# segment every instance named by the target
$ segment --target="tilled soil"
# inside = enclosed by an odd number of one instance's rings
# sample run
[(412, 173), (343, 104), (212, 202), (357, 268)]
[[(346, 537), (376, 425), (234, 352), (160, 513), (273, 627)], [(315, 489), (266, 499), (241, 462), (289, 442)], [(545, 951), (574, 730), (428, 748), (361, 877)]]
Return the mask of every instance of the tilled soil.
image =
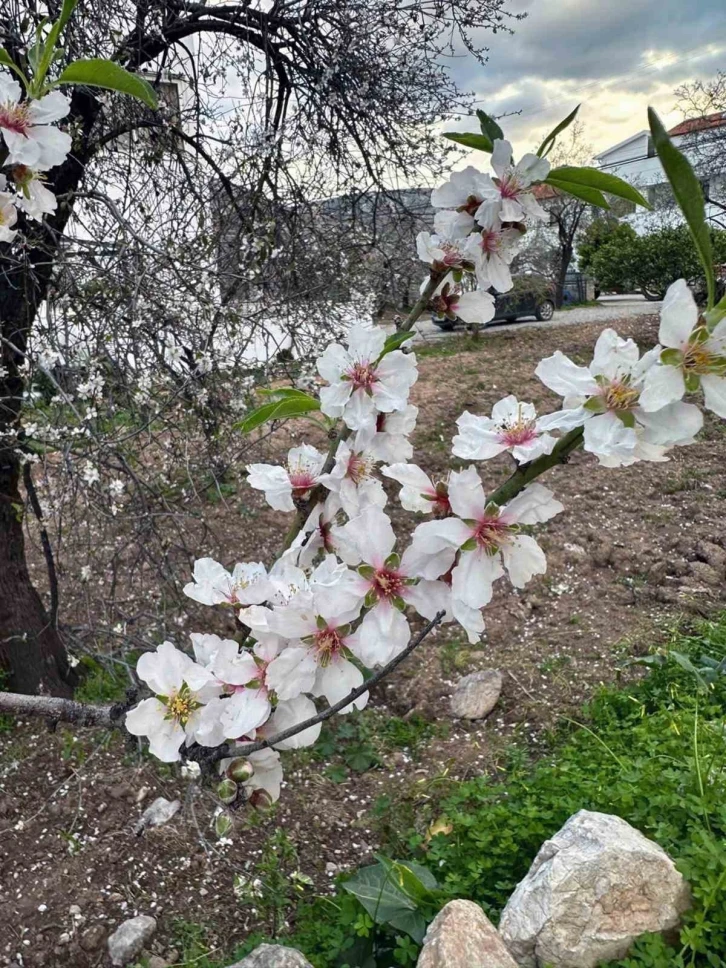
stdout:
[[(337, 871), (366, 862), (381, 843), (394, 850), (398, 830), (414, 824), (424, 833), (451, 778), (506, 772), (506, 749), (513, 739), (537, 753), (560, 716), (572, 717), (600, 685), (633, 673), (623, 662), (668, 638), (668, 630), (688, 617), (707, 615), (726, 600), (726, 535), (724, 531), (726, 425), (709, 416), (698, 444), (675, 452), (670, 462), (608, 471), (580, 452), (546, 479), (567, 510), (538, 533), (548, 558), (548, 573), (518, 594), (502, 580), (486, 613), (486, 639), (474, 649), (453, 626), (437, 630), (372, 697), (367, 716), (379, 724), (394, 716), (423, 731), (415, 750), (389, 739), (379, 741), (374, 765), (362, 772), (326, 770), (327, 764), (303, 752), (290, 757), (281, 801), (270, 814), (237, 813), (233, 831), (220, 843), (212, 828), (217, 803), (211, 791), (148, 759), (116, 735), (60, 727), (50, 733), (41, 722), (0, 723), (0, 965), (104, 966), (106, 936), (124, 919), (141, 912), (158, 918), (158, 932), (148, 951), (169, 964), (211, 951), (214, 958), (229, 954), (252, 931), (270, 932), (274, 926), (259, 865), (265, 844), (278, 827), (285, 831), (299, 855), (280, 864), (312, 879), (314, 891), (325, 892)], [(421, 378), (412, 396), (420, 411), (415, 460), (433, 475), (445, 473), (456, 418), (464, 409), (484, 413), (509, 391), (545, 410), (558, 403), (532, 374), (538, 359), (558, 349), (585, 363), (602, 324), (549, 330), (512, 331), (478, 341), (449, 341), (421, 360)], [(288, 522), (247, 490), (209, 512), (219, 544), (198, 554), (213, 553), (226, 562), (271, 557)], [(497, 708), (486, 721), (469, 723), (450, 719), (447, 698), (459, 676), (489, 666), (502, 670), (505, 685)], [(158, 795), (183, 801), (173, 821), (138, 835), (133, 830), (141, 811)], [(657, 320), (643, 316), (619, 321), (616, 329), (647, 347), (655, 341)], [(176, 639), (193, 630), (229, 631), (187, 600)], [(307, 428), (297, 427), (260, 446), (260, 459), (269, 459)], [(482, 468), (489, 490), (510, 470), (503, 458)], [(417, 522), (392, 503), (394, 523), (405, 533)], [(94, 589), (74, 589), (84, 609), (93, 608)], [(235, 876), (248, 883), (233, 891)]]

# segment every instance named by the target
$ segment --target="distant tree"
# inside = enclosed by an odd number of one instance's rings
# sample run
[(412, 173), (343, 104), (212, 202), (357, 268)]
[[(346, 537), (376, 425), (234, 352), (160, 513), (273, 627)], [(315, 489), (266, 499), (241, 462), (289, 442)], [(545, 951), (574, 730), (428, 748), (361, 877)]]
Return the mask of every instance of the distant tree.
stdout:
[[(686, 149), (698, 175), (703, 178), (704, 193), (706, 200), (720, 212), (713, 221), (726, 229), (726, 122), (726, 71), (719, 71), (713, 79), (696, 81), (682, 86), (675, 91), (678, 109), (682, 112), (684, 120), (712, 119), (708, 127), (695, 129), (692, 134), (685, 136), (680, 147)], [(719, 114), (722, 115), (721, 123), (717, 123)]]
[(606, 244), (620, 242), (626, 245), (638, 236), (635, 230), (628, 224), (620, 221), (611, 214), (605, 213), (594, 219), (587, 225), (578, 241), (578, 267), (583, 272), (593, 274), (593, 261), (596, 253)]

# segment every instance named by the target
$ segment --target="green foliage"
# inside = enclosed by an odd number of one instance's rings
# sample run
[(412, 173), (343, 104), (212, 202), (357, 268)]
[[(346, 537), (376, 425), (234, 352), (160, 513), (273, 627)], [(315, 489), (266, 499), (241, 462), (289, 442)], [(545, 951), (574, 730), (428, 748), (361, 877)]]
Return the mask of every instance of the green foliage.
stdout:
[(620, 221), (613, 216), (607, 214), (594, 219), (585, 229), (578, 243), (578, 267), (582, 272), (591, 273), (593, 269), (593, 259), (596, 253), (605, 245), (611, 243), (619, 245), (627, 245), (637, 238), (637, 234), (633, 228), (626, 223)]
[[(629, 956), (607, 968), (704, 968), (718, 965), (726, 944), (726, 677), (719, 676), (705, 690), (687, 666), (674, 660), (654, 663), (645, 679), (623, 690), (606, 689), (582, 712), (582, 726), (572, 722), (562, 728), (553, 754), (532, 767), (515, 747), (508, 761), (505, 782), (496, 783), (486, 776), (440, 787), (447, 792), (431, 804), (443, 832), (425, 836), (407, 819), (396, 840), (419, 866), (412, 870), (422, 883), (421, 912), (432, 902), (421, 869), (436, 873), (438, 904), (456, 896), (476, 900), (495, 921), (511, 892), (527, 870), (543, 841), (554, 834), (572, 814), (584, 808), (620, 815), (669, 852), (691, 885), (695, 907), (687, 914), (679, 942), (674, 948), (657, 935), (639, 939)], [(404, 931), (378, 923), (345, 886), (352, 882), (342, 877), (335, 898), (305, 899), (294, 913), (294, 929), (288, 941), (304, 952), (317, 968), (382, 968), (415, 962), (415, 943)], [(695, 668), (701, 667), (703, 654), (718, 664), (726, 654), (726, 615), (719, 622), (703, 623), (692, 635), (674, 634), (670, 650), (688, 658)], [(392, 813), (390, 799), (380, 810)], [(433, 786), (426, 793), (430, 801), (434, 795)]]
[(75, 692), (74, 697), (78, 701), (91, 704), (114, 702), (124, 699), (126, 690), (131, 685), (131, 681), (123, 672), (123, 667), (106, 666), (88, 656), (83, 656), (79, 662), (79, 670), (82, 680)]
[(547, 155), (554, 146), (558, 135), (568, 128), (575, 119), (579, 111), (580, 105), (578, 104), (574, 110), (547, 135), (540, 146), (537, 151), (537, 155), (541, 157)]
[(493, 145), (491, 140), (486, 134), (464, 133), (445, 133), (444, 137), (464, 147), (484, 151), (490, 154), (493, 150)]
[(422, 942), (427, 924), (435, 915), (440, 906), (436, 880), (428, 869), (412, 861), (400, 862), (379, 856), (377, 864), (359, 869), (342, 883), (343, 889), (354, 896), (365, 909), (375, 924), (388, 925), (395, 930), (403, 932), (418, 943)]
[(267, 422), (293, 417), (301, 416), (320, 409), (320, 401), (301, 391), (293, 388), (285, 388), (265, 392), (268, 397), (268, 401), (247, 415), (244, 420), (234, 425), (235, 428), (247, 433)]
[[(618, 231), (609, 241), (598, 245), (590, 261), (592, 272), (603, 288), (618, 290), (644, 289), (662, 295), (671, 283), (682, 276), (695, 288), (697, 297), (706, 298), (706, 285), (701, 264), (693, 245), (689, 231), (685, 226), (663, 228), (644, 236), (628, 236)], [(726, 260), (726, 231), (710, 230), (712, 248), (717, 262)]]
[(150, 108), (154, 109), (158, 107), (157, 96), (152, 86), (141, 76), (131, 73), (121, 66), (111, 61), (99, 58), (74, 61), (66, 67), (53, 85), (65, 85), (70, 84), (101, 88), (125, 94), (140, 100)]
[[(545, 181), (578, 197), (604, 208), (609, 208), (609, 205), (602, 195), (604, 193), (633, 202), (637, 205), (649, 209), (651, 206), (638, 190), (620, 178), (595, 168), (587, 167), (562, 166), (552, 170)], [(583, 188), (594, 195), (590, 196), (582, 194)], [(595, 195), (599, 195), (602, 201), (595, 201)]]

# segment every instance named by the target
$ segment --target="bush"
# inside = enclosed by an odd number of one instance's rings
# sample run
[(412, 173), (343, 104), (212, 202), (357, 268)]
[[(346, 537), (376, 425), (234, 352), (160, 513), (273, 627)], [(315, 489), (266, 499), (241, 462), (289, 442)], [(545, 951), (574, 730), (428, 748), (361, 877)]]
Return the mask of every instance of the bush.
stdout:
[[(668, 851), (691, 884), (695, 907), (686, 917), (679, 944), (675, 949), (658, 936), (640, 938), (629, 957), (607, 968), (673, 968), (722, 965), (721, 953), (726, 951), (726, 748), (724, 733), (726, 676), (705, 689), (676, 662), (669, 661), (653, 668), (644, 680), (623, 690), (605, 689), (583, 712), (583, 725), (568, 723), (559, 737), (552, 755), (529, 768), (515, 750), (506, 782), (497, 783), (485, 776), (457, 784), (435, 805), (440, 827), (448, 831), (429, 838), (410, 828), (398, 832), (397, 843), (406, 843), (411, 858), (429, 868), (438, 881), (442, 901), (461, 896), (479, 902), (494, 922), (517, 883), (524, 876), (543, 841), (555, 833), (575, 811), (583, 808), (618, 814)], [(356, 968), (413, 964), (417, 948), (405, 934), (376, 926), (354, 897), (340, 889), (335, 897), (301, 902), (293, 916), (293, 934), (282, 941), (300, 948), (317, 968), (347, 965)], [(719, 622), (702, 624), (694, 635), (673, 637), (672, 649), (696, 659), (705, 652), (720, 660), (726, 653), (726, 615)]]
[[(644, 236), (629, 235), (618, 232), (616, 236), (596, 248), (589, 258), (592, 272), (603, 289), (622, 291), (640, 290), (662, 297), (670, 284), (683, 276), (694, 289), (697, 298), (705, 298), (705, 279), (688, 230), (684, 225), (674, 228), (664, 228)], [(711, 234), (715, 264), (726, 262), (726, 231), (712, 230)]]
[(607, 244), (614, 243), (621, 245), (627, 245), (637, 238), (637, 232), (628, 224), (622, 222), (610, 215), (605, 215), (593, 220), (585, 229), (577, 245), (578, 258), (578, 267), (581, 272), (593, 275), (593, 259), (597, 252)]

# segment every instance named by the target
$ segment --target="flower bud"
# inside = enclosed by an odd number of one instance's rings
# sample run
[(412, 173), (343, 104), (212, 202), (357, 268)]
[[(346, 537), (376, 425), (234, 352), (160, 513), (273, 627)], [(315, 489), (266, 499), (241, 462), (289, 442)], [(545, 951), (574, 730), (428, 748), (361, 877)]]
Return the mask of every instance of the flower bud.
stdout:
[(260, 810), (264, 810), (272, 806), (273, 800), (270, 794), (265, 789), (258, 789), (253, 791), (249, 797), (248, 802), (253, 808)]
[(234, 802), (238, 794), (238, 788), (236, 783), (232, 779), (226, 778), (217, 786), (217, 794), (221, 802), (227, 804)]
[(250, 762), (243, 758), (236, 758), (227, 766), (226, 774), (228, 778), (238, 784), (241, 784), (250, 779), (254, 772), (254, 768)]

